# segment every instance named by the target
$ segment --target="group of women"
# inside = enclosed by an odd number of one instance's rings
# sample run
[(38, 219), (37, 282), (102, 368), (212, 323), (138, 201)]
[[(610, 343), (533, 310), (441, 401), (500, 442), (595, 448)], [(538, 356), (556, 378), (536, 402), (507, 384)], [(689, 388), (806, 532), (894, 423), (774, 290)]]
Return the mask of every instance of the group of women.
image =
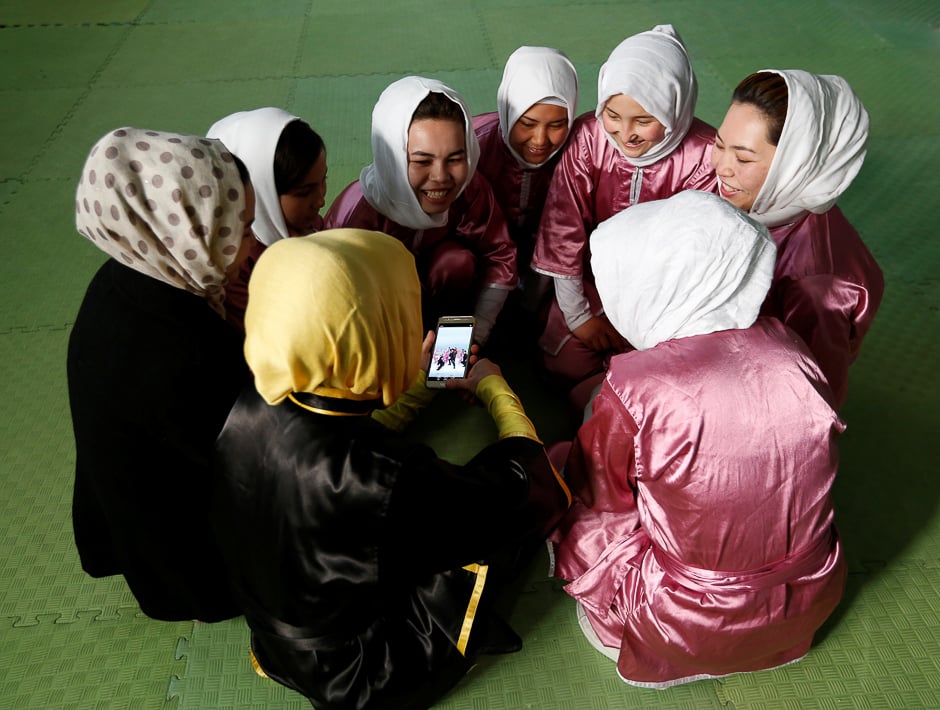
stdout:
[[(153, 618), (217, 620), (244, 615), (251, 629), (254, 669), (306, 695), (317, 708), (427, 707), (456, 683), (478, 654), (514, 651), (522, 643), (500, 616), (501, 600), (546, 537), (589, 643), (615, 660), (623, 681), (653, 688), (798, 661), (841, 596), (845, 568), (830, 499), (848, 370), (879, 306), (884, 286), (878, 265), (835, 204), (862, 166), (868, 130), (867, 113), (844, 79), (793, 70), (763, 70), (741, 81), (718, 131), (694, 116), (698, 87), (683, 40), (668, 24), (624, 39), (599, 71), (597, 110), (577, 117), (578, 79), (571, 61), (555, 48), (521, 47), (507, 61), (493, 114), (472, 115), (462, 96), (441, 82), (413, 75), (394, 82), (380, 96), (373, 112), (372, 161), (324, 214), (327, 166), (325, 143), (306, 121), (275, 107), (224, 116), (202, 137), (126, 128), (105, 135), (89, 154), (75, 199), (78, 231), (110, 256), (90, 285), (70, 337), (68, 377), (77, 453), (73, 521), (82, 566), (91, 576), (123, 575), (144, 612)], [(462, 466), (399, 434), (434, 396), (424, 383), (434, 345), (429, 328), (439, 315), (474, 313), (478, 325), (469, 375), (446, 386), (469, 391), (491, 411), (500, 439)], [(543, 370), (587, 413), (574, 441), (545, 448), (496, 363), (481, 357), (494, 334), (513, 342), (531, 331), (514, 327), (516, 314), (537, 325)]]

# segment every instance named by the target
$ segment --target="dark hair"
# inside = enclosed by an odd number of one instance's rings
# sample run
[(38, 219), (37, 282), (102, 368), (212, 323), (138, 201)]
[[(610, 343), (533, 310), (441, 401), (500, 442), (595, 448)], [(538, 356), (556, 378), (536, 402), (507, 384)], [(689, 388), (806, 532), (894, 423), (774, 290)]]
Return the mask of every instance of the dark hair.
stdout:
[(278, 195), (286, 194), (302, 183), (313, 165), (319, 158), (325, 148), (322, 138), (304, 121), (297, 119), (288, 123), (282, 131), (276, 146), (273, 163), (274, 181)]
[(734, 91), (732, 98), (732, 103), (752, 104), (764, 115), (768, 122), (768, 141), (775, 146), (779, 143), (786, 117), (788, 105), (788, 88), (784, 77), (778, 74), (769, 72), (758, 72), (750, 75), (740, 82)]
[(461, 106), (440, 92), (431, 92), (420, 102), (412, 115), (412, 122), (416, 120), (431, 119), (450, 120), (458, 123), (466, 129), (465, 117)]
[(249, 171), (244, 162), (235, 155), (231, 154), (234, 163), (237, 169), (243, 184), (250, 184), (250, 176)]

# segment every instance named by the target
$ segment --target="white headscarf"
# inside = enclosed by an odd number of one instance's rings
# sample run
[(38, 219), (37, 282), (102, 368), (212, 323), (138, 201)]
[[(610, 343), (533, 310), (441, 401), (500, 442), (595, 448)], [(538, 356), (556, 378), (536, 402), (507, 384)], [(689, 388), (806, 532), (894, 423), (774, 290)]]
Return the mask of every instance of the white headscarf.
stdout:
[(409, 76), (392, 83), (380, 95), (372, 113), (372, 137), (373, 162), (360, 172), (360, 185), (366, 201), (381, 214), (399, 224), (414, 229), (429, 229), (447, 224), (448, 212), (432, 215), (425, 213), (408, 180), (408, 133), (414, 112), (422, 100), (430, 93), (441, 93), (459, 105), (464, 116), (466, 149), (469, 168), (466, 182), (460, 188), (461, 193), (474, 174), (479, 157), (479, 145), (473, 129), (469, 108), (463, 98), (451, 88), (436, 80), (415, 76)]
[(86, 160), (76, 193), (76, 226), (80, 234), (92, 241), (97, 247), (120, 262), (148, 276), (203, 297), (221, 314), (227, 270), (237, 256), (245, 228), (246, 189), (233, 156), (220, 141), (193, 136), (123, 127), (107, 134), (96, 143)]
[[(544, 103), (561, 106), (567, 109), (569, 131), (576, 115), (578, 95), (578, 81), (576, 69), (564, 53), (556, 49), (546, 47), (524, 46), (514, 51), (507, 60), (497, 94), (497, 102), (501, 136), (504, 142), (520, 165), (532, 169), (542, 167), (545, 163), (531, 163), (523, 159), (509, 144), (509, 135), (517, 120), (535, 104)], [(551, 154), (556, 154), (563, 144)]]
[[(637, 102), (666, 128), (665, 139), (639, 158), (624, 156), (633, 166), (642, 167), (656, 162), (676, 149), (687, 133), (694, 117), (698, 89), (697, 82), (688, 54), (681, 38), (671, 25), (657, 25), (651, 30), (631, 36), (616, 47), (600, 70), (598, 77), (598, 102), (595, 115), (600, 118), (607, 101), (618, 94), (625, 94)], [(615, 140), (608, 134), (608, 140), (619, 150)]]
[(772, 280), (777, 249), (767, 229), (715, 194), (698, 191), (683, 191), (667, 199), (637, 204), (601, 223), (590, 237), (591, 263), (601, 301), (612, 325), (639, 351), (651, 348), (663, 341), (724, 330), (748, 328), (755, 321)]
[(210, 127), (207, 136), (222, 141), (229, 150), (240, 158), (249, 170), (256, 198), (256, 213), (253, 229), (256, 238), (267, 246), (278, 240), (290, 236), (282, 212), (276, 187), (273, 166), (276, 147), (285, 126), (299, 118), (279, 108), (267, 107), (253, 110), (234, 113), (222, 118)]
[(801, 70), (784, 70), (764, 69), (784, 77), (788, 88), (788, 106), (784, 127), (765, 182), (758, 194), (750, 211), (751, 216), (767, 226), (772, 227), (791, 222), (807, 211), (818, 214), (828, 211), (851, 183), (861, 168), (865, 157), (870, 117), (861, 102), (844, 79), (833, 75), (817, 75)]

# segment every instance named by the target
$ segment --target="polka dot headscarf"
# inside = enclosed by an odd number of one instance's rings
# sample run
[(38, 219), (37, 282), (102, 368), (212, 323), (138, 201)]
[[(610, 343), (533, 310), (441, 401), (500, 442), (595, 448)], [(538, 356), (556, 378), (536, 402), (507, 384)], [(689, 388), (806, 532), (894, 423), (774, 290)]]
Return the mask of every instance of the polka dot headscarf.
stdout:
[(106, 135), (93, 147), (83, 169), (76, 195), (76, 225), (79, 232), (116, 260), (144, 274), (208, 299), (212, 306), (220, 311), (224, 293), (225, 271), (235, 260), (245, 228), (246, 189), (232, 156), (219, 141), (192, 136), (122, 127)]

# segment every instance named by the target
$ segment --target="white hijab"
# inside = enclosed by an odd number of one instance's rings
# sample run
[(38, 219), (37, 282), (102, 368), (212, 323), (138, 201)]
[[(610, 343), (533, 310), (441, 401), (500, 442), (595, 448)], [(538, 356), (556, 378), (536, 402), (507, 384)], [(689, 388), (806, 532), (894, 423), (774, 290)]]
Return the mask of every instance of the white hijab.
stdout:
[(256, 197), (256, 211), (253, 230), (257, 239), (266, 245), (289, 236), (276, 189), (273, 164), (277, 143), (285, 126), (299, 118), (279, 108), (266, 107), (253, 110), (234, 113), (222, 118), (210, 127), (207, 136), (221, 141), (229, 150), (240, 158), (248, 169)]
[(479, 157), (479, 145), (473, 129), (469, 108), (461, 96), (442, 82), (417, 76), (409, 76), (392, 83), (381, 94), (373, 110), (372, 119), (372, 138), (373, 162), (360, 172), (360, 185), (364, 196), (368, 203), (381, 214), (395, 222), (412, 229), (429, 229), (447, 224), (448, 212), (430, 215), (424, 212), (408, 180), (408, 133), (413, 114), (421, 101), (430, 93), (441, 93), (459, 105), (464, 116), (466, 149), (469, 168), (466, 182), (461, 186), (460, 193), (473, 176)]
[(637, 204), (601, 223), (590, 237), (591, 263), (604, 309), (613, 326), (638, 350), (645, 350), (667, 340), (731, 329), (744, 329), (753, 324), (772, 281), (777, 249), (766, 227), (751, 219), (717, 195), (699, 191), (683, 191), (667, 199)]
[(861, 168), (865, 157), (870, 117), (861, 102), (844, 79), (833, 75), (817, 75), (801, 70), (784, 70), (764, 69), (784, 77), (788, 88), (788, 109), (781, 136), (765, 182), (758, 194), (750, 211), (751, 216), (771, 228), (794, 221), (807, 211), (818, 214), (828, 211), (851, 183)]
[[(531, 163), (523, 159), (509, 144), (509, 135), (517, 120), (535, 104), (542, 103), (561, 106), (567, 109), (569, 132), (577, 110), (578, 82), (576, 69), (564, 53), (556, 49), (546, 47), (524, 46), (514, 51), (507, 60), (497, 94), (497, 100), (501, 137), (513, 156), (521, 166), (531, 169), (542, 167), (545, 163)], [(564, 143), (553, 152), (552, 157), (563, 147)]]
[[(657, 25), (651, 30), (631, 36), (616, 47), (600, 70), (598, 77), (598, 101), (595, 114), (599, 119), (608, 100), (619, 94), (624, 94), (634, 99), (666, 128), (665, 139), (639, 158), (624, 157), (634, 166), (641, 167), (653, 164), (676, 149), (684, 138), (692, 123), (697, 99), (698, 85), (688, 54), (681, 38), (671, 25)], [(612, 136), (606, 136), (614, 147), (620, 150)]]

